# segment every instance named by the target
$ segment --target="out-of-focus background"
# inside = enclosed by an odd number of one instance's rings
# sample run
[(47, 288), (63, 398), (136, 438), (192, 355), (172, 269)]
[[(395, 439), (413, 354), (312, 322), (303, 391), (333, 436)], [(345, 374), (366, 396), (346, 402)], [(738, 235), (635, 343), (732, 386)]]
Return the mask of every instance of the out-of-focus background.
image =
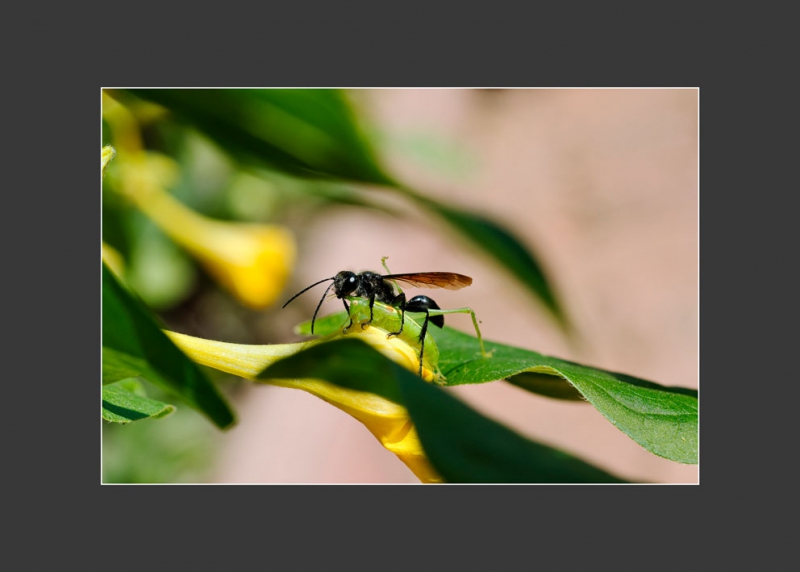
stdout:
[[(535, 252), (551, 279), (578, 335), (569, 340), (525, 289), (431, 216), (418, 212), (401, 219), (373, 210), (338, 205), (307, 216), (287, 215), (298, 237), (297, 266), (281, 301), (310, 284), (344, 269), (381, 271), (380, 260), (385, 255), (393, 272), (452, 271), (472, 276), (473, 286), (459, 291), (435, 291), (435, 298), (442, 308), (473, 307), (485, 338), (672, 386), (698, 388), (698, 91), (694, 89), (385, 89), (348, 91), (386, 168), (409, 186), (442, 202), (480, 212), (503, 224)], [(250, 384), (217, 373), (238, 414), (239, 424), (222, 434), (186, 407), (164, 420), (145, 421), (123, 427), (103, 426), (103, 482), (336, 483), (415, 483), (418, 479), (356, 420), (316, 398), (296, 390)], [(587, 404), (540, 397), (503, 382), (448, 389), (481, 412), (535, 440), (564, 450), (624, 478), (666, 483), (698, 483), (698, 467), (665, 460), (645, 451)], [(285, 309), (272, 308), (256, 314), (237, 308), (200, 271), (187, 278), (186, 294), (158, 309), (169, 327), (176, 331), (233, 342), (265, 343), (295, 341), (292, 325), (309, 318), (322, 292), (315, 289)], [(195, 165), (194, 177), (183, 183), (183, 196), (194, 193), (212, 204), (216, 185), (230, 186), (231, 167), (199, 139), (186, 160)], [(269, 192), (261, 196), (239, 181), (234, 199), (243, 208), (270, 210)], [(370, 189), (377, 201), (404, 209), (395, 195), (380, 189)], [(448, 324), (469, 333), (473, 330), (468, 315), (447, 316)], [(340, 311), (339, 301), (328, 301), (320, 312)]]

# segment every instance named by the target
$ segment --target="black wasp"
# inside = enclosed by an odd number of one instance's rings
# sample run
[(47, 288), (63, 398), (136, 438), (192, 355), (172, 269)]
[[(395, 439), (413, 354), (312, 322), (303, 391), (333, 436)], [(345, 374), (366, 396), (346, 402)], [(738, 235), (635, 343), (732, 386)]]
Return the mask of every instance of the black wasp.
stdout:
[[(422, 358), (424, 350), (424, 341), (429, 321), (440, 328), (444, 327), (444, 316), (440, 315), (431, 317), (428, 311), (441, 309), (434, 300), (426, 296), (416, 296), (407, 301), (404, 293), (396, 294), (392, 280), (420, 288), (440, 288), (455, 290), (471, 285), (472, 278), (460, 274), (447, 272), (434, 272), (412, 273), (382, 275), (367, 271), (357, 274), (351, 271), (341, 271), (334, 276), (316, 282), (297, 293), (284, 304), (284, 308), (293, 300), (310, 289), (326, 281), (332, 281), (321, 298), (312, 318), (311, 331), (313, 335), (316, 316), (328, 292), (332, 287), (337, 298), (341, 299), (349, 316), (350, 309), (345, 297), (350, 296), (361, 297), (369, 300), (370, 319), (362, 324), (363, 329), (373, 321), (373, 308), (376, 300), (400, 309), (401, 318), (400, 329), (396, 332), (390, 332), (387, 337), (397, 336), (403, 331), (405, 312), (425, 313), (425, 319), (422, 326), (419, 339), (422, 345), (420, 351), (420, 372), (422, 367)], [(346, 329), (352, 326), (353, 322), (351, 317)]]

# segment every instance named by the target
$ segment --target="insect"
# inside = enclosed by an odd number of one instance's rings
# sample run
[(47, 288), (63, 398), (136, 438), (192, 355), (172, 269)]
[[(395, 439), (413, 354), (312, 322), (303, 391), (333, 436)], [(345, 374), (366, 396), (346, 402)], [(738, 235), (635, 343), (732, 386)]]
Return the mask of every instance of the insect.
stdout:
[[(420, 288), (440, 288), (455, 290), (471, 285), (472, 278), (460, 274), (448, 272), (429, 272), (394, 274), (383, 275), (368, 271), (357, 273), (350, 271), (341, 271), (334, 276), (320, 280), (298, 292), (283, 305), (284, 308), (296, 298), (310, 289), (326, 281), (332, 281), (326, 289), (315, 310), (311, 324), (311, 333), (314, 334), (314, 324), (319, 310), (329, 291), (333, 288), (335, 296), (343, 301), (344, 307), (350, 317), (349, 324), (343, 329), (347, 331), (354, 323), (347, 300), (348, 296), (362, 298), (369, 300), (369, 319), (360, 323), (363, 330), (374, 320), (374, 305), (376, 301), (392, 306), (400, 310), (400, 326), (398, 330), (387, 334), (387, 338), (397, 336), (403, 332), (406, 312), (425, 314), (419, 337), (420, 346), (420, 376), (422, 371), (422, 360), (424, 353), (425, 336), (430, 322), (440, 328), (444, 327), (444, 313), (471, 312), (481, 345), (482, 354), (486, 356), (474, 312), (467, 308), (456, 310), (442, 310), (432, 298), (421, 295), (407, 300), (405, 292), (396, 293), (394, 281)], [(385, 257), (382, 262), (386, 268)]]
[[(382, 351), (387, 356), (401, 363), (413, 363), (411, 354), (415, 354), (419, 364), (417, 372), (421, 378), (442, 385), (446, 380), (439, 367), (440, 354), (436, 340), (431, 336), (428, 328), (423, 331), (425, 313), (406, 313), (402, 332), (395, 337), (389, 335), (400, 330), (402, 312), (398, 308), (376, 301), (374, 305), (374, 320), (370, 325), (373, 336), (380, 336), (380, 331), (388, 338), (402, 341), (401, 345), (392, 349), (392, 345), (386, 346), (375, 340), (376, 348)], [(355, 328), (369, 319), (370, 311), (368, 298), (349, 297), (350, 309), (349, 316), (356, 325), (344, 330), (345, 334)], [(317, 331), (324, 330), (328, 332), (341, 328), (348, 322), (339, 314), (338, 324), (334, 316), (328, 317), (324, 323), (317, 322)], [(432, 314), (442, 310), (429, 310), (430, 319), (437, 317)], [(308, 333), (310, 321), (305, 329)], [(402, 346), (408, 347), (408, 353)]]

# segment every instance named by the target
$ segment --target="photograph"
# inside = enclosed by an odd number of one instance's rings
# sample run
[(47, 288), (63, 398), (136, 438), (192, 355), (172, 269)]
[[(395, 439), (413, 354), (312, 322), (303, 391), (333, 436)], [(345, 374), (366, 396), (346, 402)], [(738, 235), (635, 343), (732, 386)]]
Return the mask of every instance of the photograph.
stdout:
[(104, 485), (461, 485), (699, 485), (699, 87), (597, 88), (411, 87), (227, 88), (105, 87), (100, 90), (102, 347), (100, 483)]

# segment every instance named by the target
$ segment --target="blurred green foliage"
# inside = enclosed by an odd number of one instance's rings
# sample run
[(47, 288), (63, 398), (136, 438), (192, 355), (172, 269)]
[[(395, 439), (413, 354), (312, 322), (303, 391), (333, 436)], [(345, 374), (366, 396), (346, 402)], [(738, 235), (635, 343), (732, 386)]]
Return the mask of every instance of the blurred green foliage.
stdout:
[[(200, 414), (188, 407), (178, 407), (175, 412), (161, 419), (140, 421), (126, 425), (104, 423), (102, 453), (103, 457), (102, 478), (104, 483), (186, 483), (207, 482), (212, 476), (215, 465), (214, 460), (218, 456), (221, 434)], [(170, 399), (166, 394), (153, 390), (152, 395), (157, 398)]]
[(483, 214), (440, 203), (430, 196), (409, 187), (386, 173), (345, 93), (338, 90), (250, 90), (232, 89), (222, 90), (149, 89), (131, 91), (134, 95), (167, 107), (179, 121), (205, 134), (237, 162), (318, 181), (333, 181), (363, 183), (394, 189), (419, 209), (435, 214), (455, 233), (512, 275), (538, 299), (562, 327), (569, 328), (569, 321), (541, 263), (530, 246), (523, 245), (513, 233)]

